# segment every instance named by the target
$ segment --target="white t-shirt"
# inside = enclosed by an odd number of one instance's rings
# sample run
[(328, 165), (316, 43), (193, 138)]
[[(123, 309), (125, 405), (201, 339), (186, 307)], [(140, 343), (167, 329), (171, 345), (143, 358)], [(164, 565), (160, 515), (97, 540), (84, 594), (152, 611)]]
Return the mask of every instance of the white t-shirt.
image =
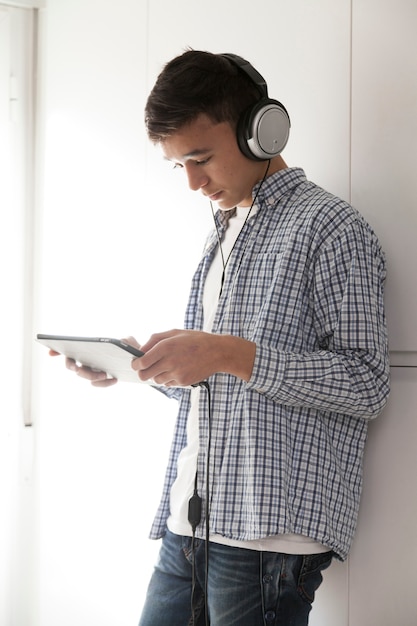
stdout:
[[(198, 410), (201, 387), (191, 389), (191, 405), (187, 423), (187, 444), (180, 453), (177, 463), (177, 477), (171, 488), (170, 499), (170, 516), (167, 523), (170, 531), (179, 535), (192, 536), (191, 527), (188, 521), (188, 503), (194, 491), (194, 485), (199, 445), (199, 419)], [(223, 258), (218, 247), (205, 281), (203, 299), (204, 321), (204, 330), (210, 332), (212, 327), (221, 287), (223, 272), (227, 272), (228, 265), (227, 261), (242, 228), (248, 215), (249, 207), (238, 207), (235, 214), (229, 220), (222, 244)], [(328, 551), (329, 548), (303, 535), (288, 534), (273, 536), (257, 540), (244, 541), (234, 540), (215, 534), (210, 536), (210, 541), (226, 545), (239, 547), (261, 551), (283, 552), (289, 554), (311, 554)], [(256, 213), (256, 206), (251, 210), (251, 216)], [(223, 259), (226, 265), (223, 269)]]

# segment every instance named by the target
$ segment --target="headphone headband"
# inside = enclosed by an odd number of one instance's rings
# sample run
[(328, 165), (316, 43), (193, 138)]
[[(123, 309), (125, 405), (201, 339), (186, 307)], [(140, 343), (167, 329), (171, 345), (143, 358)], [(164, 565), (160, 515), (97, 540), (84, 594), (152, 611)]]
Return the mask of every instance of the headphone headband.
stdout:
[(235, 54), (229, 53), (225, 53), (220, 55), (228, 59), (235, 65), (245, 72), (252, 81), (257, 87), (262, 97), (268, 98), (268, 93), (267, 84), (265, 80), (261, 74), (247, 61), (243, 58)]

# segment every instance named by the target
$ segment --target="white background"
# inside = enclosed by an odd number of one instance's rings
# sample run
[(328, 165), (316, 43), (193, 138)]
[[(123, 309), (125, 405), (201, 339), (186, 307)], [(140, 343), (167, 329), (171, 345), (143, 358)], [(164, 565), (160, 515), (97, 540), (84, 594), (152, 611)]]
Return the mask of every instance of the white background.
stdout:
[[(289, 164), (304, 167), (309, 178), (355, 204), (375, 226), (388, 255), (389, 275), (387, 301), (393, 363), (393, 390), (388, 409), (370, 427), (363, 502), (357, 537), (347, 564), (335, 563), (327, 573), (310, 620), (311, 626), (416, 626), (417, 614), (413, 597), (415, 582), (417, 495), (416, 367), (417, 352), (415, 275), (417, 267), (414, 239), (416, 234), (417, 56), (415, 32), (417, 9), (414, 0), (291, 0), (266, 0), (257, 10), (246, 0), (200, 6), (190, 0), (139, 2), (135, 0), (47, 0), (39, 12), (0, 9), (0, 78), (3, 97), (10, 97), (7, 65), (18, 75), (19, 99), (15, 120), (1, 99), (2, 128), (18, 163), (12, 172), (4, 142), (1, 153), (4, 181), (2, 187), (2, 287), (10, 305), (1, 312), (10, 358), (2, 363), (3, 396), (0, 494), (5, 513), (1, 527), (0, 614), (1, 626), (128, 626), (136, 624), (158, 545), (146, 539), (158, 501), (177, 406), (146, 386), (123, 384), (99, 391), (65, 371), (61, 362), (32, 341), (36, 332), (125, 336), (133, 333), (142, 342), (153, 332), (181, 325), (190, 280), (211, 221), (209, 206), (186, 188), (182, 172), (172, 171), (145, 138), (142, 108), (162, 64), (188, 47), (245, 55), (266, 78), (270, 96), (281, 100), (291, 113), (292, 133), (284, 156)], [(36, 73), (36, 110), (22, 105), (32, 102), (32, 73)], [(30, 41), (32, 27), (37, 33), (39, 45), (36, 59)], [(15, 45), (29, 39), (29, 44), (20, 58)], [(21, 132), (34, 140), (23, 146)], [(32, 428), (23, 428), (23, 419), (33, 420)], [(16, 39), (14, 27), (24, 34)]]

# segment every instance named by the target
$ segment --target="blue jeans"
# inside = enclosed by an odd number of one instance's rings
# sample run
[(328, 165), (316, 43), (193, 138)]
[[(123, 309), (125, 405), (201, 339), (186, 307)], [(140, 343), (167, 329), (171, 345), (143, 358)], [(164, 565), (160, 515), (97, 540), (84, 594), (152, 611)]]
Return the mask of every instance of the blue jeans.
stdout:
[[(321, 572), (331, 564), (333, 552), (303, 556), (269, 552), (261, 552), (222, 545), (209, 542), (208, 592), (208, 610), (211, 626), (306, 626), (314, 595), (322, 580)], [(150, 582), (139, 626), (189, 626), (193, 625), (191, 608), (192, 568), (193, 556), (191, 546), (191, 538), (183, 537), (167, 532), (162, 542), (159, 558)], [(195, 539), (195, 571), (194, 610), (195, 626), (204, 626), (205, 556), (205, 544), (203, 540)]]

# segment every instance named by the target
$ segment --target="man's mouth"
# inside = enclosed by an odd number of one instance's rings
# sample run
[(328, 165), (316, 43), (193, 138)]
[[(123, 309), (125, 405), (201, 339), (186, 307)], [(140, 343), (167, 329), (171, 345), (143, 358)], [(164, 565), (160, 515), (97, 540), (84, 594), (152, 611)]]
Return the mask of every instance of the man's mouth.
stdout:
[(222, 191), (219, 191), (217, 192), (208, 196), (211, 201), (215, 202), (219, 200), (222, 194)]

